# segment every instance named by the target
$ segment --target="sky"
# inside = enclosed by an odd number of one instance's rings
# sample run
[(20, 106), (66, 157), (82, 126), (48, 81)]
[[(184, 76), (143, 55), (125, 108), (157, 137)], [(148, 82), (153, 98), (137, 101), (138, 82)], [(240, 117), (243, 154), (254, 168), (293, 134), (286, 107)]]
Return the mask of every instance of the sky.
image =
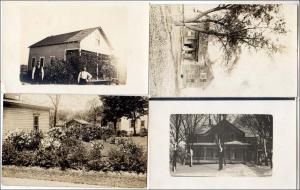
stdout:
[(20, 64), (27, 64), (29, 52), (29, 46), (49, 36), (66, 33), (88, 28), (101, 26), (111, 43), (113, 48), (113, 53), (121, 63), (125, 64), (127, 59), (125, 51), (126, 49), (126, 44), (128, 44), (127, 31), (128, 26), (127, 17), (127, 9), (120, 5), (105, 5), (97, 6), (97, 4), (90, 5), (84, 4), (84, 9), (79, 2), (74, 5), (66, 4), (62, 2), (57, 2), (53, 3), (49, 2), (41, 2), (37, 3), (25, 3), (20, 9), (20, 23), (22, 32), (20, 48), (21, 58), (25, 62), (20, 62)]
[[(88, 109), (89, 101), (91, 101), (95, 99), (99, 101), (99, 105), (100, 103), (99, 96), (95, 95), (61, 95), (61, 100), (59, 106), (59, 110), (66, 111), (76, 112), (79, 111), (85, 111)], [(49, 96), (50, 95), (38, 94), (21, 94), (20, 96), (21, 100), (27, 103), (31, 103), (35, 105), (50, 107), (51, 107), (52, 109), (53, 105)]]

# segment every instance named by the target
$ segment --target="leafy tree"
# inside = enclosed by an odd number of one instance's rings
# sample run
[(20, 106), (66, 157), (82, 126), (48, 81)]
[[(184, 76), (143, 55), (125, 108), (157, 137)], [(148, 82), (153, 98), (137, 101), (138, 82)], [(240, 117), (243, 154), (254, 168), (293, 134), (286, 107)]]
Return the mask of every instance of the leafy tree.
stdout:
[[(181, 52), (183, 44), (183, 32), (182, 27), (198, 32), (201, 37), (199, 41), (198, 56), (201, 64), (210, 66), (213, 62), (209, 58), (208, 51), (207, 53), (209, 43), (219, 46), (224, 58), (223, 65), (229, 73), (238, 62), (240, 55), (243, 49), (259, 51), (264, 50), (270, 55), (278, 52), (284, 47), (277, 43), (277, 38), (286, 33), (285, 19), (280, 14), (281, 5), (275, 4), (223, 4), (204, 10), (199, 10), (195, 7), (192, 14), (186, 14), (185, 5), (155, 5), (151, 6), (150, 19), (150, 43), (150, 62), (153, 63), (152, 74), (154, 78), (153, 85), (160, 90), (160, 83), (165, 81), (160, 79), (166, 75), (158, 76), (159, 71), (165, 69), (172, 69), (175, 73), (174, 77), (175, 85), (174, 90), (177, 95), (180, 87), (178, 86), (180, 65), (182, 60)], [(170, 61), (173, 65), (169, 64)]]
[(122, 100), (123, 98), (122, 104), (123, 102), (124, 115), (127, 119), (131, 119), (132, 120), (134, 132), (133, 135), (136, 135), (136, 120), (145, 115), (148, 114), (148, 101), (145, 97), (137, 96), (130, 96), (128, 97), (123, 97)]
[[(105, 122), (112, 122), (114, 126), (115, 134), (117, 131), (117, 122), (120, 118), (125, 117), (129, 119), (132, 119), (134, 122), (142, 116), (148, 113), (148, 102), (145, 98), (141, 97), (133, 96), (104, 96), (100, 98), (103, 104), (103, 119), (101, 119)], [(134, 134), (136, 134), (136, 130), (134, 125)]]
[(117, 123), (120, 118), (124, 116), (123, 99), (121, 96), (100, 96), (100, 100), (101, 100), (103, 106), (102, 119), (102, 123), (112, 122), (113, 124), (115, 134), (117, 134)]

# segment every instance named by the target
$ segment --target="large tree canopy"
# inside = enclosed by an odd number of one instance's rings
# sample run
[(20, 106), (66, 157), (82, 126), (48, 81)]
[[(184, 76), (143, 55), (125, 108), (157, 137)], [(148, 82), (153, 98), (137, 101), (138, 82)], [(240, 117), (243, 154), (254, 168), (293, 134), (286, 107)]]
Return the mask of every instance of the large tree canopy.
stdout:
[[(266, 50), (267, 53), (271, 54), (279, 51), (282, 47), (281, 45), (276, 43), (276, 34), (282, 34), (286, 33), (285, 21), (284, 18), (279, 15), (280, 5), (270, 4), (226, 4), (224, 5), (219, 5), (213, 8), (203, 11), (194, 9), (195, 15), (193, 18), (186, 18), (182, 21), (175, 22), (178, 25), (185, 26), (190, 29), (208, 35), (211, 41), (213, 40), (221, 45), (227, 67), (230, 71), (238, 59), (238, 56), (241, 52), (242, 47), (246, 47), (250, 49), (259, 50)], [(203, 28), (201, 23), (209, 23), (209, 28)]]

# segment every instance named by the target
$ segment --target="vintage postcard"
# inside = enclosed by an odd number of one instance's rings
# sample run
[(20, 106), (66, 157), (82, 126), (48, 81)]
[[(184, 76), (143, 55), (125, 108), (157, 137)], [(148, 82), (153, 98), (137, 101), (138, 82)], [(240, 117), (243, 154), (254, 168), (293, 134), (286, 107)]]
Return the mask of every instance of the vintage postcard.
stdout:
[(189, 101), (164, 101), (156, 100), (150, 102), (149, 111), (150, 118), (149, 135), (149, 176), (150, 188), (184, 189), (209, 189), (213, 188), (220, 189), (258, 189), (269, 188), (296, 189), (297, 169), (297, 141), (296, 100), (274, 101), (199, 101), (195, 100)]
[(256, 97), (260, 96), (267, 97), (295, 97), (297, 93), (297, 4), (261, 4), (151, 4), (150, 11), (150, 24), (149, 75), (150, 95), (157, 97), (201, 97), (205, 96), (216, 97)]
[(2, 185), (9, 186), (67, 187), (104, 188), (145, 188), (147, 184), (147, 151), (148, 121), (148, 98), (140, 96), (100, 96), (96, 95), (36, 94), (5, 94), (3, 101), (2, 156)]
[[(46, 93), (57, 93), (57, 89), (68, 89), (64, 93), (79, 94), (83, 93), (120, 94), (128, 94), (147, 95), (148, 89), (148, 4), (142, 2), (138, 3), (122, 2), (124, 3), (104, 2), (46, 2), (36, 1), (34, 2), (3, 2), (2, 45), (3, 49), (3, 84), (7, 92), (13, 92), (17, 93), (25, 91), (29, 93), (35, 92)], [(47, 88), (38, 87), (42, 85)], [(12, 35), (13, 31), (17, 31)]]
[(263, 177), (272, 175), (273, 159), (272, 161), (273, 147), (273, 119), (272, 115), (254, 114), (172, 114), (170, 117), (170, 171), (172, 176), (231, 176), (238, 177), (243, 176), (250, 177)]

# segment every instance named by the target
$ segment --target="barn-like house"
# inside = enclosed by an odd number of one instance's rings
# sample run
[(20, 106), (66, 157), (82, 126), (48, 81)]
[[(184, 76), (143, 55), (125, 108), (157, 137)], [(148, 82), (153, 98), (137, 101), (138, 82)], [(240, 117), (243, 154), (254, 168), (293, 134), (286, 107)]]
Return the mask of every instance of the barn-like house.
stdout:
[[(41, 65), (45, 67), (52, 63), (56, 60), (63, 60), (68, 61), (71, 57), (78, 56), (85, 54), (91, 54), (97, 56), (98, 59), (104, 62), (109, 60), (112, 54), (112, 48), (109, 40), (104, 32), (101, 27), (96, 27), (77, 31), (47, 37), (44, 39), (30, 46), (29, 58), (28, 63), (28, 71), (32, 71), (32, 69), (37, 63), (37, 61), (40, 61)], [(93, 73), (96, 73), (98, 68), (93, 68)]]
[(210, 127), (198, 128), (197, 129), (193, 139), (192, 145), (193, 153), (193, 163), (218, 163), (218, 148), (216, 142), (216, 134), (222, 135), (222, 140), (224, 143), (224, 158), (227, 163), (235, 163), (252, 162), (250, 161), (256, 162), (256, 151), (257, 147), (256, 140), (256, 136), (249, 131), (241, 128), (237, 127), (228, 121), (224, 119), (216, 125)]
[(5, 94), (3, 102), (3, 133), (4, 135), (11, 131), (18, 129), (27, 132), (29, 132), (33, 130), (46, 132), (50, 126), (50, 112), (51, 108), (39, 105), (35, 105), (21, 101), (20, 96), (15, 94)]

